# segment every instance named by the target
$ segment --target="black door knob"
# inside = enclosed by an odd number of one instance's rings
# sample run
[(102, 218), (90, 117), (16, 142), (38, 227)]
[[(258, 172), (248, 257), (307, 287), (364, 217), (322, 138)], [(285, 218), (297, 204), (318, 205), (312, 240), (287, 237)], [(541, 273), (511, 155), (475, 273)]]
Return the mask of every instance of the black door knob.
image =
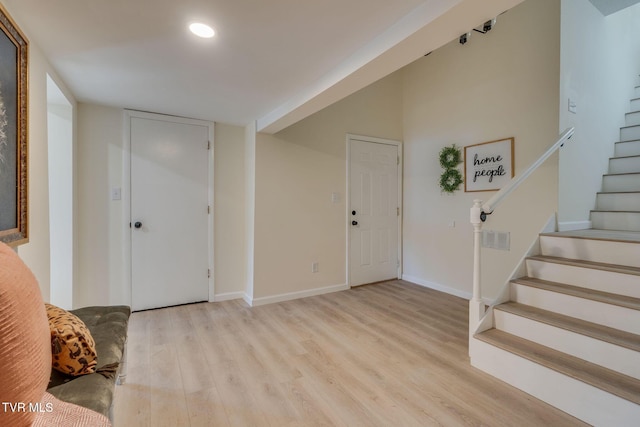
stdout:
[(354, 210), (352, 211), (352, 215), (356, 216), (354, 215), (356, 215), (356, 211)]
[(134, 226), (137, 230), (138, 229), (142, 227), (142, 223), (138, 221), (139, 222), (135, 222)]
[(358, 225), (358, 222), (356, 221), (352, 221), (352, 225), (354, 226)]

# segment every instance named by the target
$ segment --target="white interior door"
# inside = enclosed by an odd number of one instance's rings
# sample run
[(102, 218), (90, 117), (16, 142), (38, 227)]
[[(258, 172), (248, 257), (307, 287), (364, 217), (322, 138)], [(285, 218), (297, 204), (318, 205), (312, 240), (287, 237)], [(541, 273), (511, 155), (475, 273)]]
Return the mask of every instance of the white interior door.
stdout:
[(131, 256), (132, 308), (138, 310), (209, 300), (209, 230), (208, 226), (209, 186), (209, 126), (203, 125), (132, 116), (130, 123), (131, 169)]
[(349, 262), (349, 276), (351, 286), (398, 278), (399, 260), (398, 256), (399, 232), (399, 192), (398, 188), (399, 148), (395, 145), (350, 139), (350, 189), (349, 225), (350, 229)]

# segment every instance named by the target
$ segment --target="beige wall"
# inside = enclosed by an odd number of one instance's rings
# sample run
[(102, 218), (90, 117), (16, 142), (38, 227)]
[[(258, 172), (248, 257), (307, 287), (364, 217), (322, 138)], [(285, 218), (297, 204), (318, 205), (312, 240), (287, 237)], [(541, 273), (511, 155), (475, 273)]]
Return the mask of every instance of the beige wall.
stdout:
[[(623, 115), (629, 111), (629, 101), (633, 97), (633, 89), (637, 84), (640, 71), (640, 3), (609, 16), (605, 17), (588, 1), (578, 0), (562, 0), (562, 24), (560, 106), (560, 122), (562, 128), (574, 126), (576, 131), (572, 141), (560, 152), (560, 179), (559, 218), (560, 224), (564, 229), (590, 227), (589, 218), (590, 210), (594, 209), (596, 193), (601, 190), (602, 175), (608, 171), (608, 159), (613, 156), (614, 142), (619, 141), (619, 128), (625, 125)], [(569, 97), (577, 104), (577, 114), (569, 113), (567, 107)]]
[[(305, 295), (346, 285), (346, 133), (402, 140), (402, 104), (401, 75), (394, 74), (319, 112), (275, 135), (258, 134), (256, 143), (254, 283), (253, 290), (254, 302), (259, 304), (280, 297)], [(341, 193), (341, 201), (333, 204), (331, 196), (335, 192)], [(319, 262), (319, 273), (311, 273), (311, 262)]]
[(244, 141), (245, 135), (243, 127), (215, 123), (214, 163), (214, 184), (215, 242), (214, 255), (215, 299), (219, 300), (231, 298), (241, 298), (245, 287), (246, 277), (245, 246), (245, 194)]
[[(51, 76), (71, 103), (75, 114), (75, 100), (64, 84), (57, 76), (55, 72), (38, 46), (33, 40), (29, 40), (29, 116), (28, 140), (29, 172), (28, 182), (29, 216), (29, 242), (19, 247), (17, 252), (34, 273), (39, 282), (44, 301), (49, 301), (50, 291), (50, 258), (49, 215), (48, 150), (47, 123), (47, 73)], [(20, 16), (13, 15), (11, 9), (5, 5), (7, 11), (25, 35), (29, 39), (29, 29), (24, 26)]]
[[(472, 289), (472, 229), (469, 223), (469, 210), (475, 198), (488, 200), (495, 192), (465, 193), (463, 187), (453, 195), (442, 194), (437, 183), (442, 170), (438, 161), (438, 153), (444, 147), (455, 143), (458, 147), (509, 137), (515, 137), (515, 172), (520, 172), (539, 156), (558, 136), (559, 36), (560, 3), (554, 0), (530, 0), (519, 5), (499, 17), (496, 27), (485, 36), (474, 32), (466, 46), (454, 41), (404, 69), (404, 228), (404, 279), (468, 297)], [(488, 249), (483, 251), (482, 278), (485, 285), (484, 297), (494, 296), (557, 206), (557, 157), (553, 157), (537, 172), (492, 215), (485, 225), (487, 229), (511, 232), (511, 251), (505, 252)]]

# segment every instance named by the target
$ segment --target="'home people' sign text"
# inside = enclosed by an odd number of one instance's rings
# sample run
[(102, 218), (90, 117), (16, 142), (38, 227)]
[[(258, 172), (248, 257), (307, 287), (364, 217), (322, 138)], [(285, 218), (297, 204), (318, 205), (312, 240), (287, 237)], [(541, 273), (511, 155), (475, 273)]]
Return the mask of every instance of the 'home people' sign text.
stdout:
[(465, 192), (498, 190), (514, 176), (513, 162), (514, 144), (514, 137), (510, 138), (473, 145), (464, 147), (465, 177)]

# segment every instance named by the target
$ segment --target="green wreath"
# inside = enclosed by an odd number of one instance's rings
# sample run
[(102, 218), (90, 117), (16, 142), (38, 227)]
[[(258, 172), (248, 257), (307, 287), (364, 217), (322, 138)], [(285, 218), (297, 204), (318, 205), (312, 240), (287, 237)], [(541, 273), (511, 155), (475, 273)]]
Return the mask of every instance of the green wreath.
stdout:
[(452, 193), (457, 190), (459, 186), (463, 181), (462, 175), (458, 169), (448, 168), (443, 173), (440, 178), (440, 187), (442, 191), (448, 193)]
[(439, 155), (440, 166), (446, 170), (448, 169), (455, 168), (461, 161), (461, 154), (460, 149), (455, 146), (455, 143), (453, 146), (447, 147), (442, 148)]

